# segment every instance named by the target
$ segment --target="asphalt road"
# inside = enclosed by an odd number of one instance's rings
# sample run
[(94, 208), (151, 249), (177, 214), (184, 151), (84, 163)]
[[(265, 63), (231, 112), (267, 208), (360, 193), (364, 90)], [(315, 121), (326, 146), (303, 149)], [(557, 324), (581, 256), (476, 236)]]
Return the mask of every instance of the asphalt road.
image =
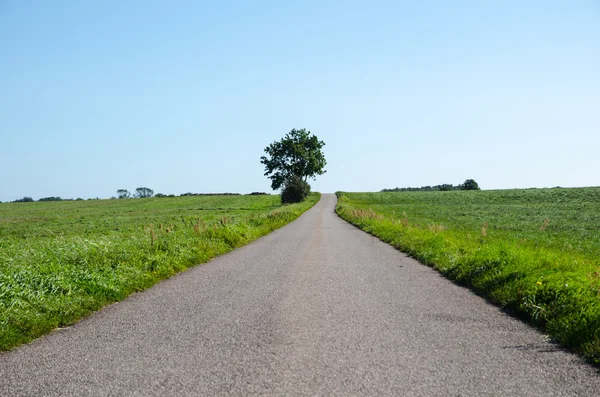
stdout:
[(575, 356), (554, 346), (540, 333), (501, 312), (467, 290), (449, 282), (434, 271), (339, 219), (334, 213), (335, 195), (323, 195), (322, 201), (295, 222), (247, 246), (188, 271), (99, 312), (69, 328), (58, 330), (28, 345), (0, 355), (0, 396), (105, 396), (296, 395), (451, 396), (599, 396), (600, 374)]

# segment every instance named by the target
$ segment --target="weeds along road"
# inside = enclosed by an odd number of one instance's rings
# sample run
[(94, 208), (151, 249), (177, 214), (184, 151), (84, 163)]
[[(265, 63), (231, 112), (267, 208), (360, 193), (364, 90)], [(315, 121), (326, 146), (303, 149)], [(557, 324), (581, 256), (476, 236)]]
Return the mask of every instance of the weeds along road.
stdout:
[(450, 283), (435, 272), (341, 220), (334, 213), (335, 195), (324, 195), (319, 203), (295, 222), (247, 246), (177, 276), (120, 303), (114, 304), (69, 328), (59, 330), (28, 345), (0, 355), (0, 396), (82, 396), (112, 395), (116, 396), (287, 395), (499, 396), (599, 395), (600, 375), (576, 357), (547, 342), (543, 335), (498, 310), (467, 290)]

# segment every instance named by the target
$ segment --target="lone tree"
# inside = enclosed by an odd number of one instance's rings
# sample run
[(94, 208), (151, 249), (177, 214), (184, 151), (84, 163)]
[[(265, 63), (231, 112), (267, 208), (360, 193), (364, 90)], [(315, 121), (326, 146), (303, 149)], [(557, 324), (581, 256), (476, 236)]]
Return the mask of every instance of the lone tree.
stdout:
[(134, 195), (135, 198), (149, 198), (153, 196), (154, 192), (152, 189), (145, 187), (138, 187), (135, 192)]
[(293, 129), (280, 141), (274, 142), (264, 149), (267, 155), (261, 157), (261, 163), (265, 165), (265, 176), (268, 176), (272, 181), (271, 186), (273, 190), (277, 190), (283, 186), (294, 177), (298, 178), (306, 183), (309, 177), (313, 179), (318, 175), (323, 175), (326, 171), (324, 169), (326, 162), (322, 149), (325, 143), (305, 129), (297, 130)]
[(461, 185), (463, 191), (464, 190), (481, 190), (479, 186), (475, 180), (473, 179), (468, 179)]
[(117, 196), (119, 199), (123, 199), (131, 197), (131, 194), (128, 190), (124, 189), (118, 189), (117, 192)]

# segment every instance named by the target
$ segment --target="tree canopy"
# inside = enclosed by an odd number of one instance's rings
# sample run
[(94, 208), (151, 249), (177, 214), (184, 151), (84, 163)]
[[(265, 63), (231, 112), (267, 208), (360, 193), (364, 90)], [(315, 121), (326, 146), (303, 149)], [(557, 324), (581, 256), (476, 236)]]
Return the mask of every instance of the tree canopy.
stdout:
[(119, 199), (123, 199), (131, 197), (131, 193), (126, 189), (118, 189), (117, 191), (117, 195)]
[(135, 198), (149, 198), (153, 196), (154, 195), (154, 191), (152, 189), (145, 187), (138, 187), (135, 192), (134, 195)]
[(462, 190), (481, 190), (477, 182), (473, 179), (467, 179), (462, 185)]
[(305, 129), (292, 129), (283, 139), (274, 142), (264, 149), (266, 156), (261, 156), (261, 163), (265, 165), (265, 176), (269, 177), (272, 181), (271, 186), (274, 191), (283, 186), (289, 179), (295, 176), (306, 182), (310, 178), (314, 179), (318, 175), (323, 175), (326, 171), (324, 169), (326, 162), (322, 149), (325, 143)]

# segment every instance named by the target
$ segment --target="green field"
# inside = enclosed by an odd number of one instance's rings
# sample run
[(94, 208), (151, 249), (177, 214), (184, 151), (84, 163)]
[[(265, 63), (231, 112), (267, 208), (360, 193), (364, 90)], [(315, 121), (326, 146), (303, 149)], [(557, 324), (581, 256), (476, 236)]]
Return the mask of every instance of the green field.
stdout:
[(339, 199), (337, 211), (343, 218), (436, 269), (451, 279), (472, 289), (509, 311), (541, 327), (558, 342), (580, 353), (590, 361), (600, 365), (600, 187), (587, 188), (569, 188), (481, 191), (374, 193), (338, 193)]
[(319, 195), (313, 193), (305, 203), (281, 206), (279, 196), (213, 196), (87, 201), (18, 203), (0, 204), (0, 351), (29, 341), (57, 327), (67, 325), (107, 304), (117, 301), (136, 291), (140, 291), (180, 271), (250, 242), (292, 221), (318, 201)]

